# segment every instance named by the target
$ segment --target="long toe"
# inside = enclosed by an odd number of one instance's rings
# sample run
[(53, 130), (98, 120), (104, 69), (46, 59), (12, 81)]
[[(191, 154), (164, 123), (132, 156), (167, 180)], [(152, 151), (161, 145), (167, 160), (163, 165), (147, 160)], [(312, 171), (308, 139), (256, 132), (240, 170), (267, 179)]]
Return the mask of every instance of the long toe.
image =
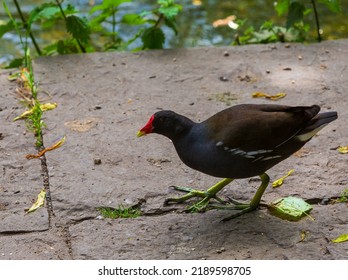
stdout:
[(228, 221), (232, 219), (236, 218), (242, 215), (253, 211), (256, 210), (257, 207), (249, 205), (248, 206), (241, 210), (240, 210), (236, 213), (226, 217), (222, 219), (223, 222)]

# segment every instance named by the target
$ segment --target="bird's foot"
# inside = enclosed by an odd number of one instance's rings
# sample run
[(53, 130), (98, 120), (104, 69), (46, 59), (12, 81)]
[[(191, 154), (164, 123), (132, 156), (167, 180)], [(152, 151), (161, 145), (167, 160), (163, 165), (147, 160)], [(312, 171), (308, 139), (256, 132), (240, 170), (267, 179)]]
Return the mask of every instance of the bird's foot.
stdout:
[(189, 212), (203, 212), (206, 210), (207, 206), (209, 203), (210, 199), (214, 198), (215, 199), (219, 202), (223, 204), (225, 204), (225, 202), (214, 193), (209, 192), (209, 190), (207, 191), (201, 191), (186, 187), (172, 186), (173, 189), (181, 192), (185, 192), (186, 194), (180, 197), (168, 198), (164, 201), (164, 205), (167, 205), (173, 203), (180, 203), (184, 202), (189, 199), (194, 197), (198, 197), (202, 198), (200, 201), (189, 207), (186, 211)]
[(223, 221), (227, 221), (233, 219), (242, 215), (246, 213), (252, 212), (252, 211), (256, 210), (259, 204), (245, 203), (244, 203), (234, 200), (232, 202), (230, 198), (230, 203), (234, 205), (226, 205), (213, 204), (209, 205), (209, 208), (213, 209), (228, 210), (232, 210), (239, 211), (234, 214), (228, 216), (221, 220)]
[(229, 202), (234, 205), (209, 205), (214, 209), (233, 210), (237, 210), (238, 212), (223, 219), (222, 221), (227, 221), (233, 219), (242, 215), (253, 211), (257, 209), (257, 208), (260, 204), (261, 198), (269, 183), (269, 176), (265, 173), (261, 175), (260, 176), (261, 180), (261, 184), (250, 203), (243, 203), (238, 201), (231, 198), (229, 198)]
[[(187, 193), (181, 197), (173, 198), (169, 198), (165, 200), (165, 205), (172, 203), (181, 203), (193, 197), (198, 197), (202, 198), (201, 200), (188, 208), (186, 212), (202, 212), (208, 209), (238, 210), (238, 212), (223, 219), (223, 221), (227, 221), (231, 219), (235, 218), (247, 213), (254, 211), (260, 204), (261, 198), (269, 183), (269, 176), (265, 173), (260, 176), (261, 180), (261, 184), (250, 203), (242, 203), (230, 198), (229, 201), (231, 205), (226, 205), (227, 203), (221, 199), (216, 195), (219, 191), (233, 180), (233, 179), (226, 178), (216, 184), (210, 188), (206, 191), (199, 191), (194, 189), (183, 187), (172, 187), (176, 190)], [(213, 198), (219, 202), (219, 204), (211, 204), (209, 200)]]

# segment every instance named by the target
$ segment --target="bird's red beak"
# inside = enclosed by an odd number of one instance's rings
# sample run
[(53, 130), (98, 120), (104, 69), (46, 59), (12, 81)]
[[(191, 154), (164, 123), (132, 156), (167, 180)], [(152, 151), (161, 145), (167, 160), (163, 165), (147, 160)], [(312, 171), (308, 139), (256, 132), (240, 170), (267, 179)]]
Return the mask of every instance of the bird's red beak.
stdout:
[(140, 137), (150, 133), (152, 133), (153, 129), (153, 127), (152, 123), (154, 119), (154, 115), (153, 114), (145, 126), (137, 132), (137, 136)]

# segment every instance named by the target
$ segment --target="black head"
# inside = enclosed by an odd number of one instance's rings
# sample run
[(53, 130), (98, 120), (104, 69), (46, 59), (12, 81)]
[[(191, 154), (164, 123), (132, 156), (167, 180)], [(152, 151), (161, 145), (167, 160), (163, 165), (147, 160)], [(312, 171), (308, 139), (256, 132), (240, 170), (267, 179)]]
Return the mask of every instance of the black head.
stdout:
[(192, 127), (193, 123), (191, 120), (170, 110), (164, 110), (155, 113), (149, 120), (143, 128), (139, 130), (138, 135), (139, 137), (150, 133), (155, 133), (163, 135), (173, 140), (181, 136), (185, 133)]

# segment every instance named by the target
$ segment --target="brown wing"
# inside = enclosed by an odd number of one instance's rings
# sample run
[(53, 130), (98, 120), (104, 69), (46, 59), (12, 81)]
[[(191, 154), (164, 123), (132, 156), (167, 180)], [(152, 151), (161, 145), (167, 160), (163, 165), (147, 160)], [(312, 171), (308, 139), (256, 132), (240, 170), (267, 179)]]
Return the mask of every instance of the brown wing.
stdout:
[(226, 147), (237, 148), (247, 151), (251, 151), (263, 149), (273, 149), (295, 136), (319, 111), (320, 107), (315, 105), (308, 107), (293, 107), (278, 105), (260, 105), (245, 104), (232, 107), (218, 113), (205, 121), (205, 123), (209, 128), (208, 130), (211, 137), (217, 142), (222, 141)]

